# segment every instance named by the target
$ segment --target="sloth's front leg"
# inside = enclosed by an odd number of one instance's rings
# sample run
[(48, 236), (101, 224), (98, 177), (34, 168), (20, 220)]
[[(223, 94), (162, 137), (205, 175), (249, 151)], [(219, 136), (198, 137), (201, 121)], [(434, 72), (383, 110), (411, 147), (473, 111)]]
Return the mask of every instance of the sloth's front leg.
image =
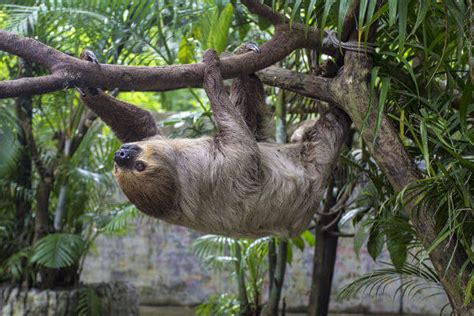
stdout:
[(257, 147), (255, 139), (247, 126), (242, 116), (237, 109), (232, 103), (226, 91), (220, 69), (220, 61), (216, 51), (209, 50), (204, 53), (203, 59), (205, 66), (203, 85), (210, 101), (214, 117), (219, 131), (217, 137), (225, 143), (245, 143)]
[[(159, 133), (155, 120), (150, 112), (139, 108), (131, 104), (119, 100), (106, 94), (101, 89), (90, 87), (76, 88), (80, 93), (81, 101), (104, 121), (113, 131), (119, 140), (123, 143), (139, 141), (148, 138), (158, 135)], [(100, 67), (98, 60), (93, 52), (89, 50), (84, 50), (81, 54), (81, 59), (97, 64), (97, 67)]]

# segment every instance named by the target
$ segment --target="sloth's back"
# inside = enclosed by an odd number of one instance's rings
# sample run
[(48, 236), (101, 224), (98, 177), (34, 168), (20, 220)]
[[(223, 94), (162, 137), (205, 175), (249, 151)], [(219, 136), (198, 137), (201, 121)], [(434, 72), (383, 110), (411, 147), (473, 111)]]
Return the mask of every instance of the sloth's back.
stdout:
[(179, 152), (177, 160), (178, 179), (180, 188), (176, 224), (187, 226), (203, 232), (226, 235), (234, 237), (259, 237), (269, 235), (288, 237), (295, 236), (307, 227), (313, 215), (322, 194), (322, 186), (317, 176), (308, 172), (300, 158), (301, 144), (281, 145), (266, 143), (258, 143), (258, 151), (253, 151), (239, 145), (222, 147), (216, 146), (214, 138), (200, 138), (202, 139), (176, 141)]

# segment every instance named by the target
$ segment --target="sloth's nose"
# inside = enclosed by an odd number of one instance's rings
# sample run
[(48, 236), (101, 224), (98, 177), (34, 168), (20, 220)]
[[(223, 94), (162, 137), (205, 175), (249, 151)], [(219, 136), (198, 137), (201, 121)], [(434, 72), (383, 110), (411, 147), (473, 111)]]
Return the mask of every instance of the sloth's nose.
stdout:
[(135, 158), (139, 152), (139, 148), (137, 145), (133, 144), (125, 144), (121, 146), (121, 148), (117, 151), (116, 151), (114, 156), (114, 160), (117, 164), (120, 167), (128, 167), (132, 165)]

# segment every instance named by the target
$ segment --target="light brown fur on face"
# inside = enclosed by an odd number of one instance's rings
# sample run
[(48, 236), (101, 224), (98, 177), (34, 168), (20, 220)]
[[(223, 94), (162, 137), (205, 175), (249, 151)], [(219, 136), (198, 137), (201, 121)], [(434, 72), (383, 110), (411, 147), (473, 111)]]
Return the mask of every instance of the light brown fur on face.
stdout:
[(136, 143), (142, 150), (134, 161), (142, 161), (145, 165), (145, 170), (140, 172), (134, 169), (126, 169), (115, 166), (114, 171), (114, 176), (125, 194), (131, 202), (147, 215), (164, 219), (170, 217), (177, 204), (178, 190), (179, 184), (176, 177), (177, 173), (174, 163), (174, 151), (164, 142), (145, 141)]

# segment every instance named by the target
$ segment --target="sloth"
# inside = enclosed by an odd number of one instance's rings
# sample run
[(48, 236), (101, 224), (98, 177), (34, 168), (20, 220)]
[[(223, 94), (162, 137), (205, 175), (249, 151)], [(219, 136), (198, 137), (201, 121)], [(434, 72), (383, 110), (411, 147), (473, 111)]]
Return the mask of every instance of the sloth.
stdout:
[[(214, 50), (208, 50), (203, 55), (204, 68), (203, 87), (209, 99), (217, 129), (215, 136), (192, 139), (170, 139), (161, 135), (153, 117), (149, 112), (114, 98), (95, 88), (80, 89), (82, 102), (94, 112), (108, 125), (123, 144), (115, 154), (114, 176), (125, 195), (142, 212), (153, 217), (202, 232), (234, 237), (257, 238), (270, 235), (286, 238), (294, 237), (306, 229), (312, 219), (322, 197), (335, 160), (345, 139), (351, 121), (341, 109), (333, 107), (308, 128), (298, 142), (289, 144), (278, 144), (270, 142), (271, 112), (266, 106), (263, 85), (255, 74), (239, 76), (233, 80), (230, 94), (226, 91), (220, 69), (220, 59)], [(255, 45), (242, 45), (237, 54), (254, 54), (260, 52)], [(87, 52), (81, 58), (97, 62), (93, 54)]]

